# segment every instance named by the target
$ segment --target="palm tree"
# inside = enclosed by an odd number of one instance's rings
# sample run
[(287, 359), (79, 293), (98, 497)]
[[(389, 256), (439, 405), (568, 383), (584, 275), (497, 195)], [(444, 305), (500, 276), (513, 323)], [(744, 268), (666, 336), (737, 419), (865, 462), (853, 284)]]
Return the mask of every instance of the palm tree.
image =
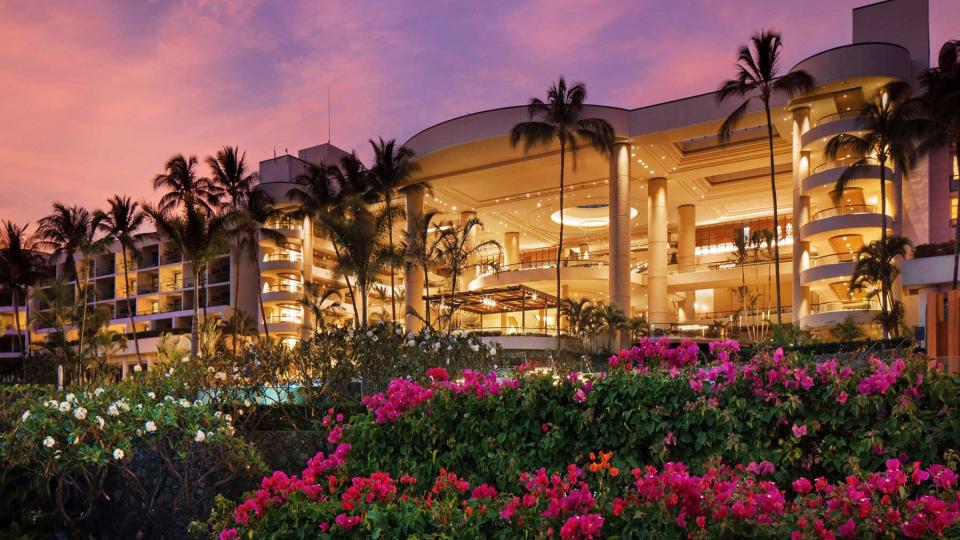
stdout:
[[(897, 257), (906, 257), (908, 248), (911, 244), (908, 239), (901, 236), (893, 235), (879, 241), (874, 241), (862, 246), (858, 252), (854, 269), (849, 286), (851, 291), (867, 291), (867, 298), (880, 297), (882, 307), (888, 305), (892, 295), (890, 286), (900, 273), (895, 263)], [(895, 310), (882, 310), (876, 320), (882, 327), (884, 339), (888, 339), (891, 332), (897, 335), (899, 328), (899, 319), (890, 316), (893, 311), (903, 312), (898, 306)]]
[(548, 88), (546, 102), (536, 97), (530, 99), (527, 109), (530, 120), (516, 124), (511, 130), (510, 143), (514, 148), (523, 140), (525, 153), (535, 146), (548, 145), (556, 141), (560, 147), (560, 160), (559, 203), (561, 215), (556, 260), (556, 292), (557, 348), (560, 349), (560, 330), (559, 326), (561, 291), (561, 266), (563, 247), (564, 225), (564, 179), (566, 150), (570, 148), (574, 167), (576, 166), (576, 152), (580, 144), (584, 143), (605, 155), (611, 151), (614, 140), (614, 129), (610, 123), (601, 118), (583, 118), (583, 108), (587, 93), (585, 85), (581, 82), (576, 82), (569, 89), (562, 75), (557, 83)]
[[(948, 144), (953, 147), (957, 170), (960, 171), (960, 40), (952, 40), (944, 43), (939, 52), (937, 67), (925, 70), (920, 77), (920, 85), (926, 92), (925, 96), (933, 126), (931, 144)], [(952, 286), (954, 290), (958, 288), (958, 265), (960, 265), (960, 224), (955, 229), (954, 260)]]
[(108, 200), (109, 211), (97, 213), (98, 227), (108, 241), (115, 241), (121, 248), (127, 309), (131, 329), (133, 335), (138, 364), (142, 364), (141, 353), (134, 318), (135, 310), (130, 289), (128, 253), (138, 262), (141, 258), (141, 254), (137, 247), (137, 241), (144, 236), (139, 232), (146, 220), (146, 215), (137, 202), (132, 201), (128, 196), (115, 196)]
[[(479, 255), (492, 247), (502, 252), (502, 246), (496, 241), (492, 239), (473, 244), (474, 230), (478, 228), (482, 229), (483, 225), (479, 219), (471, 218), (462, 225), (452, 225), (440, 232), (438, 248), (441, 260), (450, 272), (451, 288), (451, 296), (456, 296), (458, 280), (468, 268), (484, 265), (483, 261), (472, 263), (471, 261), (479, 260)], [(448, 323), (452, 329), (456, 307), (455, 303), (451, 305), (448, 317)]]
[[(412, 160), (415, 156), (414, 151), (404, 146), (396, 147), (396, 141), (392, 139), (387, 142), (378, 137), (378, 141), (369, 140), (374, 153), (374, 163), (370, 170), (369, 181), (371, 189), (380, 196), (384, 206), (391, 206), (393, 199), (401, 189), (416, 186), (428, 187), (425, 182), (410, 182), (411, 176), (420, 170), (420, 166)], [(397, 321), (396, 304), (396, 285), (395, 281), (396, 263), (391, 261), (390, 268), (391, 312), (392, 320)], [(393, 222), (389, 223), (388, 243), (391, 250), (395, 249), (393, 233)], [(397, 216), (402, 220), (402, 214)]]
[[(10, 221), (3, 220), (0, 224), (0, 280), (11, 293), (14, 311), (14, 321), (18, 338), (18, 349), (22, 356), (30, 353), (30, 321), (28, 290), (39, 281), (43, 270), (44, 260), (37, 248), (36, 239), (27, 233), (28, 225), (20, 226)], [(22, 296), (28, 323), (26, 327), (26, 341), (19, 315), (19, 300)]]
[(814, 79), (810, 74), (801, 70), (790, 72), (782, 76), (779, 75), (782, 38), (778, 32), (762, 30), (751, 37), (752, 51), (749, 45), (741, 46), (738, 53), (737, 72), (734, 78), (724, 82), (717, 94), (718, 101), (722, 102), (733, 96), (747, 97), (723, 122), (718, 133), (721, 142), (728, 142), (732, 133), (746, 112), (749, 103), (758, 98), (763, 104), (766, 117), (769, 154), (770, 177), (775, 235), (774, 242), (774, 254), (776, 282), (777, 326), (782, 325), (779, 242), (779, 219), (776, 187), (773, 142), (773, 128), (769, 101), (777, 94), (790, 98), (799, 93), (807, 92), (814, 87)]
[[(429, 275), (430, 269), (441, 259), (441, 248), (440, 241), (441, 235), (432, 233), (439, 228), (434, 223), (434, 219), (440, 212), (430, 211), (413, 217), (413, 226), (408, 228), (405, 235), (405, 239), (400, 249), (403, 254), (403, 262), (407, 268), (418, 267), (422, 268), (424, 273), (424, 292), (426, 297), (430, 298), (430, 284)], [(426, 305), (425, 322), (430, 328), (430, 312), (429, 305)]]
[(584, 337), (586, 324), (591, 315), (593, 308), (592, 301), (588, 298), (582, 297), (580, 298), (566, 298), (561, 300), (560, 305), (560, 309), (561, 315), (567, 318), (570, 335), (580, 338)]
[[(259, 179), (256, 172), (249, 173), (245, 160), (245, 152), (241, 153), (238, 147), (225, 146), (214, 156), (208, 156), (205, 161), (212, 171), (210, 181), (226, 198), (225, 203), (232, 209), (242, 212), (246, 211), (255, 185)], [(233, 310), (237, 311), (241, 277), (241, 265), (236, 263), (236, 273), (234, 281)], [(241, 227), (236, 231), (235, 240), (235, 252), (239, 256), (246, 227)]]
[(314, 331), (317, 332), (327, 324), (324, 317), (327, 309), (336, 309), (340, 307), (339, 299), (341, 298), (340, 292), (335, 289), (321, 287), (317, 282), (306, 282), (304, 285), (304, 296), (297, 302), (312, 314), (314, 321)]
[(212, 260), (220, 255), (229, 242), (228, 238), (237, 218), (237, 214), (231, 211), (213, 210), (209, 213), (202, 210), (203, 206), (187, 203), (182, 215), (175, 215), (148, 205), (143, 208), (155, 224), (159, 232), (168, 238), (180, 251), (184, 260), (191, 264), (193, 275), (193, 316), (191, 328), (191, 354), (196, 355), (199, 350), (199, 311), (201, 279)]
[(387, 232), (388, 225), (395, 217), (389, 215), (397, 212), (398, 207), (386, 207), (373, 212), (361, 195), (351, 194), (343, 198), (335, 211), (325, 211), (317, 215), (318, 221), (329, 233), (338, 254), (335, 268), (338, 273), (345, 276), (354, 276), (361, 302), (361, 308), (359, 325), (366, 328), (368, 315), (368, 294), (375, 282), (377, 274), (385, 269), (393, 256), (384, 242)]
[(218, 205), (222, 190), (209, 179), (197, 176), (196, 168), (198, 163), (196, 156), (186, 157), (182, 154), (176, 154), (166, 161), (164, 172), (155, 176), (153, 180), (154, 189), (167, 191), (160, 199), (157, 209), (162, 212), (168, 212), (180, 206), (184, 208), (191, 206), (196, 206), (209, 213)]
[[(254, 262), (254, 267), (256, 274), (256, 281), (258, 304), (264, 329), (265, 338), (269, 341), (269, 332), (262, 294), (262, 276), (259, 263), (259, 250), (258, 235), (263, 236), (276, 242), (285, 241), (282, 233), (261, 227), (262, 225), (275, 218), (282, 216), (282, 211), (274, 206), (274, 201), (267, 193), (259, 189), (254, 189), (245, 200), (245, 205), (236, 212), (234, 232), (239, 240), (237, 247), (238, 257), (245, 253), (249, 260)], [(239, 289), (235, 287), (235, 298), (239, 297)], [(238, 282), (240, 265), (238, 261)]]
[[(911, 100), (909, 84), (900, 81), (889, 83), (881, 88), (871, 103), (866, 106), (857, 118), (857, 127), (862, 135), (845, 133), (837, 135), (830, 139), (824, 149), (824, 157), (832, 161), (849, 154), (860, 158), (847, 167), (837, 180), (834, 196), (838, 204), (850, 180), (872, 177), (868, 167), (875, 158), (880, 168), (881, 239), (877, 247), (881, 249), (887, 245), (886, 167), (888, 162), (903, 174), (907, 174), (914, 166), (922, 149), (922, 142), (929, 129), (928, 124), (921, 114), (919, 101)], [(888, 294), (881, 294), (881, 312), (885, 315), (888, 309)], [(892, 283), (880, 282), (881, 287), (889, 287)], [(888, 337), (885, 329), (884, 339)]]
[[(38, 221), (37, 235), (40, 239), (37, 243), (38, 247), (51, 251), (53, 255), (64, 255), (66, 278), (74, 281), (75, 301), (81, 311), (78, 345), (78, 350), (83, 351), (85, 329), (87, 316), (87, 295), (88, 287), (85, 282), (91, 256), (105, 251), (105, 241), (95, 239), (99, 221), (99, 214), (78, 206), (68, 207), (56, 201), (53, 206), (53, 213)], [(76, 265), (76, 254), (84, 255), (83, 276), (79, 275)]]

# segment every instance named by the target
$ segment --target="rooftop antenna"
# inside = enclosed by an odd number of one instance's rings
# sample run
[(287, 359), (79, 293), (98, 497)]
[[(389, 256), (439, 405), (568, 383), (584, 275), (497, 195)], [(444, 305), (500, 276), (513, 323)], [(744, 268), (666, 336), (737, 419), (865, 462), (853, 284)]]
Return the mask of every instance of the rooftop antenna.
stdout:
[(331, 95), (330, 86), (328, 86), (328, 138), (327, 143), (330, 144), (331, 140)]

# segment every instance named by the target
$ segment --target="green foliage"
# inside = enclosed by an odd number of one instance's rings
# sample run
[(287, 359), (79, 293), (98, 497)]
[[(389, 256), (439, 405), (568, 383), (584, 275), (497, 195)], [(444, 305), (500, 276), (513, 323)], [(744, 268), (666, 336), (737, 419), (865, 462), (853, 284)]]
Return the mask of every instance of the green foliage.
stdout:
[[(822, 475), (834, 480), (861, 469), (874, 470), (889, 456), (906, 455), (925, 462), (942, 462), (945, 452), (960, 445), (960, 425), (940, 421), (960, 412), (957, 377), (929, 374), (919, 386), (920, 399), (902, 400), (906, 383), (925, 371), (925, 364), (919, 359), (910, 363), (907, 376), (883, 395), (858, 396), (855, 382), (859, 375), (842, 383), (816, 385), (812, 390), (785, 390), (769, 402), (755, 395), (750, 383), (741, 379), (716, 394), (694, 393), (686, 377), (672, 377), (665, 373), (642, 376), (617, 371), (596, 382), (585, 403), (576, 403), (572, 387), (548, 377), (526, 377), (519, 389), (505, 389), (498, 395), (475, 400), (444, 393), (434, 398), (428, 407), (417, 408), (392, 423), (376, 424), (371, 414), (353, 417), (349, 440), (354, 445), (351, 457), (359, 470), (433, 477), (442, 466), (456, 471), (472, 481), (495, 479), (499, 486), (509, 485), (520, 472), (536, 467), (559, 468), (599, 448), (615, 451), (618, 468), (681, 461), (696, 468), (715, 455), (730, 463), (768, 460), (777, 466), (777, 479)], [(793, 424), (807, 425), (811, 432), (809, 437), (797, 438), (790, 433)], [(843, 406), (836, 399), (842, 390), (851, 396)], [(668, 444), (667, 437), (671, 432), (678, 443)]]
[(41, 525), (66, 528), (74, 535), (90, 533), (119, 505), (133, 505), (139, 509), (140, 532), (210, 511), (203, 495), (216, 486), (261, 470), (262, 463), (253, 447), (235, 435), (230, 417), (195, 399), (184, 397), (182, 382), (175, 379), (144, 379), (105, 387), (79, 386), (64, 391), (35, 387), (15, 387), (5, 391), (3, 415), (0, 419), (0, 454), (3, 464), (3, 482), (12, 479), (30, 480), (20, 486), (21, 525), (28, 520)]

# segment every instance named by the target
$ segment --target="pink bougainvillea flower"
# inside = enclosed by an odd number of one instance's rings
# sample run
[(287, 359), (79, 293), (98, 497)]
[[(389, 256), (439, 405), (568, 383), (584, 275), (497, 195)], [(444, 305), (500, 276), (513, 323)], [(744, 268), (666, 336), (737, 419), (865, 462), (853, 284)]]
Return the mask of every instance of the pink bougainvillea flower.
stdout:
[(807, 430), (807, 426), (804, 424), (794, 424), (792, 427), (792, 431), (793, 435), (797, 438), (801, 438), (807, 435), (808, 431)]

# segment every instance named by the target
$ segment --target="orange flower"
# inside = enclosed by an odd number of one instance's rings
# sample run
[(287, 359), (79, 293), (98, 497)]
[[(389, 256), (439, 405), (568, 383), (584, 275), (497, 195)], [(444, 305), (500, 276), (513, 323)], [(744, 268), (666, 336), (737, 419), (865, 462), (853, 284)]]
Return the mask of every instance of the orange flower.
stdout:
[(618, 476), (619, 472), (618, 468), (614, 467), (613, 467), (611, 468), (610, 468), (609, 472), (612, 477), (614, 477)]

